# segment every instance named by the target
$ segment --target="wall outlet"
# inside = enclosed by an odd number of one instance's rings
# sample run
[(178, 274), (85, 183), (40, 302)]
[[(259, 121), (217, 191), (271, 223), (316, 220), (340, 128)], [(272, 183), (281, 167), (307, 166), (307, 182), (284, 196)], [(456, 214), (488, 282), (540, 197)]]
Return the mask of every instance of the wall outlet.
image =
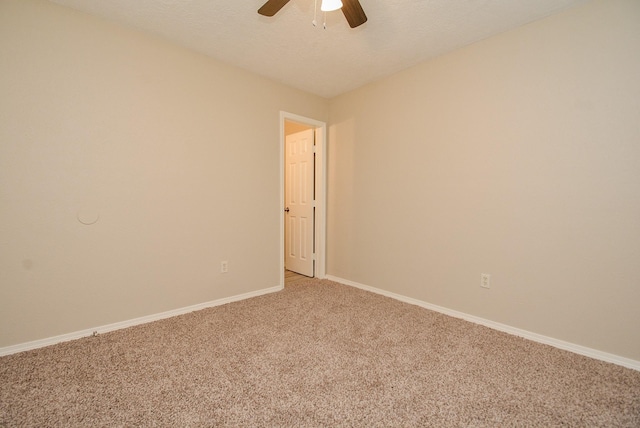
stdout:
[(221, 265), (220, 270), (221, 273), (227, 273), (228, 271), (228, 261), (221, 261)]
[(481, 274), (481, 282), (480, 286), (484, 288), (490, 288), (490, 281), (491, 275), (489, 274), (483, 274), (485, 273)]

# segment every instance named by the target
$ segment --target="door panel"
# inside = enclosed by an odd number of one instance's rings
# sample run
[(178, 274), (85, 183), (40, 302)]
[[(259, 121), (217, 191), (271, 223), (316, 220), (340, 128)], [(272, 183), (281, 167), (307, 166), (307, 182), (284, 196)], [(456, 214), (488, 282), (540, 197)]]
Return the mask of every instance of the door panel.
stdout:
[(314, 276), (314, 147), (314, 130), (310, 129), (286, 136), (285, 143), (285, 265), (286, 269), (308, 276)]

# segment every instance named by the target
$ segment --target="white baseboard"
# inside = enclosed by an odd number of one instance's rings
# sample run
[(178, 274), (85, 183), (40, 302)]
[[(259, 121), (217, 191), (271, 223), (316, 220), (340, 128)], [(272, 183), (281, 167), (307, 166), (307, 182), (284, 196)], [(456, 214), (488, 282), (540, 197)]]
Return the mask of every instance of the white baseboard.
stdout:
[(326, 275), (326, 279), (346, 285), (358, 288), (431, 310), (474, 323), (540, 343), (544, 344), (585, 356), (640, 371), (640, 361), (634, 360), (564, 341), (556, 339), (503, 324), (439, 306), (415, 299), (341, 278), (330, 275)]
[(0, 356), (4, 356), (35, 349), (81, 338), (90, 336), (95, 333), (99, 334), (117, 330), (189, 313), (203, 309), (222, 305), (283, 290), (283, 285), (269, 288), (220, 299), (164, 312), (93, 328), (83, 330), (61, 335), (10, 346), (6, 347), (0, 348)]

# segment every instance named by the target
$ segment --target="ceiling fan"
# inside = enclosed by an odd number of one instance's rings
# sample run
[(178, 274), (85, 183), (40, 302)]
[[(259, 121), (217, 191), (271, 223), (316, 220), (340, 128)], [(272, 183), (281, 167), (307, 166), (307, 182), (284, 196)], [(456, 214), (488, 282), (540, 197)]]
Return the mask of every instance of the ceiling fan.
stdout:
[[(342, 0), (342, 6), (341, 8), (344, 15), (351, 28), (355, 28), (363, 24), (367, 21), (367, 17), (359, 1), (360, 0)], [(259, 14), (270, 17), (275, 15), (279, 10), (287, 4), (291, 0), (267, 0), (265, 4), (258, 10)], [(326, 0), (323, 0), (321, 9), (326, 11), (325, 4)], [(327, 9), (330, 10), (336, 10), (334, 9)], [(340, 8), (339, 6), (335, 8)]]

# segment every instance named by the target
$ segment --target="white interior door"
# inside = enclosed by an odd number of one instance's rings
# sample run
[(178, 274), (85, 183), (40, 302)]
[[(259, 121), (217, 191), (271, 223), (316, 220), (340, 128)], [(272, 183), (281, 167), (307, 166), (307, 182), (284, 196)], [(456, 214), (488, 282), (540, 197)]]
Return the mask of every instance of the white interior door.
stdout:
[(311, 277), (314, 277), (314, 138), (315, 132), (313, 128), (286, 136), (285, 141), (285, 265), (286, 269)]

